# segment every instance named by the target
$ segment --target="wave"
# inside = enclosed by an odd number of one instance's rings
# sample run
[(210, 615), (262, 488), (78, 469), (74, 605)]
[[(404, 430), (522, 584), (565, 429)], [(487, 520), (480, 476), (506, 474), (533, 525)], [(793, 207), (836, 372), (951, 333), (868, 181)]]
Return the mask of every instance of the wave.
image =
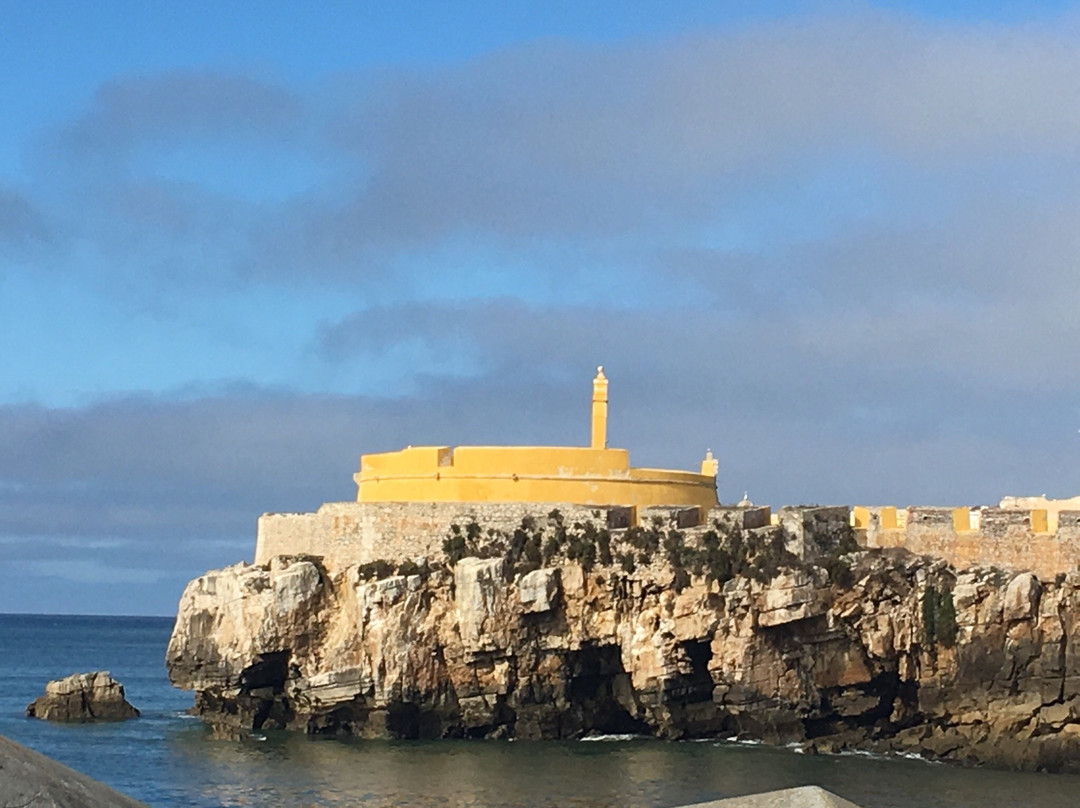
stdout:
[(650, 736), (634, 734), (622, 734), (616, 733), (614, 734), (603, 734), (586, 736), (581, 738), (580, 741), (585, 742), (621, 742), (646, 739)]

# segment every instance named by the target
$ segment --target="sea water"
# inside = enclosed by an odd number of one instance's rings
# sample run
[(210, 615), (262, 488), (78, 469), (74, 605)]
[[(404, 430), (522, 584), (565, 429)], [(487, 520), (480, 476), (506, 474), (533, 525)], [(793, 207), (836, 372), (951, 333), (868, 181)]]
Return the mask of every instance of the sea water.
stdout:
[[(154, 806), (473, 806), (575, 806), (580, 808), (670, 806), (799, 785), (818, 784), (867, 808), (962, 807), (1072, 808), (1080, 804), (1080, 776), (1017, 773), (861, 755), (813, 756), (786, 749), (711, 741), (669, 742), (620, 736), (588, 742), (461, 741), (395, 742), (317, 740), (287, 733), (255, 733), (241, 742), (212, 739), (200, 722), (186, 714), (193, 696), (170, 688), (163, 662), (172, 620), (158, 618), (0, 615), (0, 732)], [(42, 692), (46, 681), (73, 673), (106, 668), (125, 685), (129, 700), (143, 712), (139, 719), (113, 724), (62, 725), (24, 718), (25, 706)]]

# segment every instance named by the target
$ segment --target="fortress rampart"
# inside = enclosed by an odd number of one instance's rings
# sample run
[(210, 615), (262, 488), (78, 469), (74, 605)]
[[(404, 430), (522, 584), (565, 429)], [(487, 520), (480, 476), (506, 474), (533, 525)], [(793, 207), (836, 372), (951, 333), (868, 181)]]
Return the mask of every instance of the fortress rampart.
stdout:
[(265, 514), (258, 521), (255, 563), (267, 563), (274, 555), (320, 555), (330, 571), (374, 561), (440, 557), (453, 525), (463, 530), (472, 522), (485, 534), (489, 530), (511, 535), (527, 517), (543, 525), (556, 510), (566, 525), (592, 525), (598, 529), (619, 530), (635, 525), (649, 525), (657, 515), (663, 524), (693, 533), (718, 521), (751, 530), (775, 524), (783, 531), (788, 549), (803, 559), (812, 559), (850, 524), (860, 545), (869, 548), (902, 548), (914, 553), (942, 558), (960, 570), (974, 566), (995, 566), (1010, 570), (1031, 570), (1045, 580), (1080, 567), (1080, 510), (1059, 510), (1051, 531), (1045, 509), (910, 507), (783, 507), (775, 514), (767, 507), (648, 506), (644, 507), (598, 506), (563, 503), (489, 503), (339, 502), (325, 504), (313, 513)]
[(851, 520), (860, 544), (869, 548), (901, 547), (914, 553), (939, 557), (960, 569), (976, 566), (995, 566), (1013, 570), (1031, 570), (1044, 579), (1076, 569), (1080, 563), (1080, 510), (1056, 510), (1052, 527), (1047, 508), (1024, 508), (994, 507), (972, 508), (911, 507), (900, 510), (894, 507), (854, 507)]
[[(483, 531), (492, 530), (512, 532), (527, 515), (536, 517), (541, 515), (536, 505), (527, 503), (363, 502), (324, 503), (315, 513), (266, 514), (259, 518), (255, 563), (267, 563), (273, 556), (304, 554), (322, 556), (328, 569), (336, 570), (352, 564), (362, 564), (381, 559), (401, 560), (419, 557), (436, 558), (442, 554), (442, 542), (449, 534), (451, 525), (465, 526), (474, 521)], [(607, 510), (554, 504), (541, 513), (545, 519), (550, 510), (559, 510), (567, 520), (607, 525)]]
[(649, 522), (658, 515), (664, 524), (684, 529), (704, 528), (717, 520), (749, 529), (770, 525), (770, 508), (755, 508), (641, 507), (596, 507), (565, 503), (455, 503), (340, 502), (323, 504), (315, 513), (265, 513), (258, 522), (255, 563), (264, 564), (277, 555), (318, 555), (331, 573), (352, 565), (376, 561), (442, 557), (444, 540), (450, 535), (452, 526), (463, 529), (474, 522), (482, 532), (497, 531), (510, 536), (527, 517), (543, 525), (555, 511), (566, 525), (591, 524), (597, 529), (617, 530)]

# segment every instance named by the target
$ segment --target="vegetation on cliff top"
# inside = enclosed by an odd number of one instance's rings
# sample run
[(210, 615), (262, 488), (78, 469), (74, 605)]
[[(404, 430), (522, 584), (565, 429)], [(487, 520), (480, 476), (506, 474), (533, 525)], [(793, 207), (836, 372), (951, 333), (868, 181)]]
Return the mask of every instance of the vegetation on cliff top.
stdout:
[[(473, 520), (464, 525), (452, 524), (442, 544), (446, 563), (453, 568), (464, 557), (503, 558), (508, 580), (545, 566), (568, 562), (578, 562), (587, 573), (596, 567), (615, 568), (628, 575), (659, 562), (673, 570), (673, 587), (680, 592), (696, 577), (721, 584), (739, 576), (765, 583), (785, 568), (800, 568), (807, 565), (787, 549), (783, 532), (777, 527), (749, 530), (717, 519), (706, 530), (683, 530), (657, 514), (646, 524), (613, 531), (590, 520), (567, 523), (562, 513), (555, 509), (542, 521), (527, 515), (511, 533), (483, 527)], [(852, 572), (841, 556), (858, 548), (851, 532), (839, 537), (833, 552), (819, 562), (827, 567), (831, 580), (843, 586), (852, 583)]]

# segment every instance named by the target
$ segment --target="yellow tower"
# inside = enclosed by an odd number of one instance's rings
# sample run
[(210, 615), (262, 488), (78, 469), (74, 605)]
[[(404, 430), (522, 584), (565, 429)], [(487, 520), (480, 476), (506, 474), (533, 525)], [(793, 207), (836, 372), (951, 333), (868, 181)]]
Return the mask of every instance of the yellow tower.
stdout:
[(701, 464), (701, 475), (715, 478), (718, 474), (719, 468), (717, 459), (713, 455), (713, 454), (709, 448)]
[(608, 381), (603, 372), (603, 366), (598, 366), (597, 375), (593, 381), (591, 433), (591, 449), (607, 449), (606, 429), (607, 425), (608, 394)]

